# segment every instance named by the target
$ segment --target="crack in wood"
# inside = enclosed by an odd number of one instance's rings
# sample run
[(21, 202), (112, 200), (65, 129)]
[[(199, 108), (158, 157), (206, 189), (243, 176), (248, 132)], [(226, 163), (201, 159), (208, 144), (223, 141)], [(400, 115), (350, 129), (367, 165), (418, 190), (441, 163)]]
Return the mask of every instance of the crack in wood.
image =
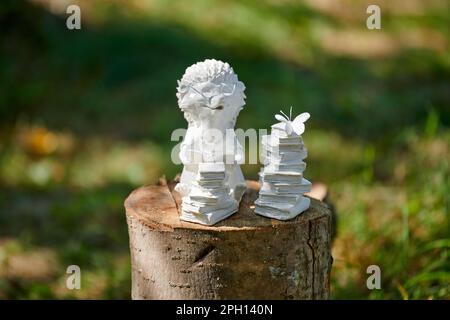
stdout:
[(215, 246), (211, 245), (204, 247), (200, 252), (199, 252), (194, 260), (194, 264), (201, 262), (206, 259), (206, 258), (209, 254), (215, 250)]
[(315, 254), (313, 245), (311, 244), (311, 240), (312, 236), (311, 235), (312, 225), (312, 221), (309, 221), (308, 226), (308, 237), (307, 242), (306, 242), (311, 251), (312, 259), (312, 270), (311, 275), (312, 279), (311, 282), (312, 290), (311, 295), (312, 293), (311, 299), (315, 299), (315, 281), (314, 276), (315, 270)]

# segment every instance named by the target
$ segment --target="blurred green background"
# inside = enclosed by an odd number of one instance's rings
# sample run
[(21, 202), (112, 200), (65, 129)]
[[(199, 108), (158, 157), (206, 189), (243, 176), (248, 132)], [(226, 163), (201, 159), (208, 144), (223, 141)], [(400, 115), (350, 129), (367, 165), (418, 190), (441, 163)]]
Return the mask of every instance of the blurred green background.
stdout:
[[(333, 246), (332, 299), (450, 299), (450, 108), (449, 1), (268, 0), (190, 1), (149, 0), (81, 1), (47, 0), (24, 1), (2, 0), (0, 4), (0, 299), (81, 298), (130, 298), (130, 272), (127, 230), (122, 202), (135, 187), (156, 182), (163, 173), (171, 180), (182, 167), (171, 164), (170, 153), (176, 142), (170, 142), (171, 131), (187, 126), (176, 102), (175, 88), (186, 67), (205, 58), (215, 58), (229, 62), (247, 87), (247, 104), (238, 119), (237, 128), (268, 128), (274, 121), (273, 114), (292, 105), (296, 114), (308, 110), (311, 115), (304, 138), (309, 150), (307, 177), (313, 181), (326, 183), (338, 215), (338, 231)], [(82, 274), (82, 289), (71, 291), (65, 288), (66, 266), (79, 264)], [(82, 30), (69, 31), (66, 27), (66, 6), (77, 3), (81, 8)], [(381, 6), (382, 30), (366, 29), (366, 8), (370, 3)], [(366, 268), (373, 264), (379, 265), (382, 272), (382, 290), (368, 290)], [(247, 179), (256, 178), (257, 164), (243, 167)]]

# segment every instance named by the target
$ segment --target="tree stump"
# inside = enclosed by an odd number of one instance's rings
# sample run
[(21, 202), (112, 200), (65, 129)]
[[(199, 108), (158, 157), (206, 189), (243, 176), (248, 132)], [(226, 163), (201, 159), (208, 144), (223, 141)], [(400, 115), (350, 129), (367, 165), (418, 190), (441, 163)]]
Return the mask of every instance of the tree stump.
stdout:
[(227, 219), (213, 226), (207, 226), (180, 221), (179, 216), (179, 208), (180, 200), (178, 194), (168, 184), (142, 187), (132, 192), (125, 202), (130, 242), (132, 273), (132, 299), (327, 299), (329, 295), (329, 285), (332, 260), (330, 251), (331, 233), (331, 213), (326, 204), (311, 198), (311, 205), (309, 209), (294, 219), (284, 222), (263, 217), (255, 214), (253, 204), (258, 195), (258, 183), (249, 181), (247, 190), (241, 202), (239, 211)]

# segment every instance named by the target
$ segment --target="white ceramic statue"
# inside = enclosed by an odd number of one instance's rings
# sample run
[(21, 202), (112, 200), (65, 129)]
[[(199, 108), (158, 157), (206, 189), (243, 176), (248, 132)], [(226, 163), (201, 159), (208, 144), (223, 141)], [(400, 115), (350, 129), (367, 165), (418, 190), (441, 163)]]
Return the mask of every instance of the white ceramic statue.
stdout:
[(184, 166), (180, 180), (175, 189), (182, 195), (181, 220), (210, 225), (224, 219), (237, 211), (239, 203), (246, 188), (245, 180), (239, 164), (243, 157), (243, 151), (234, 133), (234, 128), (238, 114), (245, 104), (244, 84), (239, 81), (231, 66), (227, 63), (212, 59), (197, 63), (187, 68), (182, 78), (178, 83), (177, 93), (178, 103), (188, 123), (187, 133), (181, 145), (180, 158)]
[(311, 183), (303, 177), (303, 172), (306, 168), (306, 164), (303, 160), (307, 157), (307, 150), (305, 147), (301, 136), (305, 129), (304, 122), (310, 117), (309, 113), (303, 113), (292, 120), (292, 107), (289, 117), (282, 112), (282, 116), (278, 114), (274, 117), (279, 121), (271, 127), (271, 134), (262, 137), (263, 156), (264, 166), (260, 173), (260, 178), (261, 188), (259, 193), (259, 197), (255, 202), (255, 213), (264, 216), (280, 220), (288, 220), (295, 217), (309, 208), (310, 204), (310, 199), (302, 195), (311, 190)]

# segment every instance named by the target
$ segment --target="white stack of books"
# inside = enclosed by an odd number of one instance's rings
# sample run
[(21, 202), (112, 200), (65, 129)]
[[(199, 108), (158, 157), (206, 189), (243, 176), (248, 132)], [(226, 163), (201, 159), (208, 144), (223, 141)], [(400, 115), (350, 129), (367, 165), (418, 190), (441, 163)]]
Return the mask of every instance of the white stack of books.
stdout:
[(186, 221), (204, 224), (208, 225), (212, 225), (236, 212), (238, 208), (238, 202), (230, 195), (230, 191), (225, 182), (226, 178), (225, 173), (225, 167), (224, 163), (199, 163), (198, 172), (195, 182), (193, 184), (188, 196), (182, 198), (181, 210), (182, 212), (180, 219)]
[(303, 173), (306, 167), (304, 160), (307, 156), (307, 150), (303, 143), (302, 137), (293, 130), (289, 130), (290, 123), (281, 122), (271, 126), (271, 134), (262, 137), (262, 151), (264, 166), (259, 174), (261, 186), (259, 197), (255, 202), (255, 212), (260, 215), (281, 220), (288, 220), (293, 218), (310, 207), (310, 199), (302, 195), (311, 190), (311, 183), (303, 177)]

